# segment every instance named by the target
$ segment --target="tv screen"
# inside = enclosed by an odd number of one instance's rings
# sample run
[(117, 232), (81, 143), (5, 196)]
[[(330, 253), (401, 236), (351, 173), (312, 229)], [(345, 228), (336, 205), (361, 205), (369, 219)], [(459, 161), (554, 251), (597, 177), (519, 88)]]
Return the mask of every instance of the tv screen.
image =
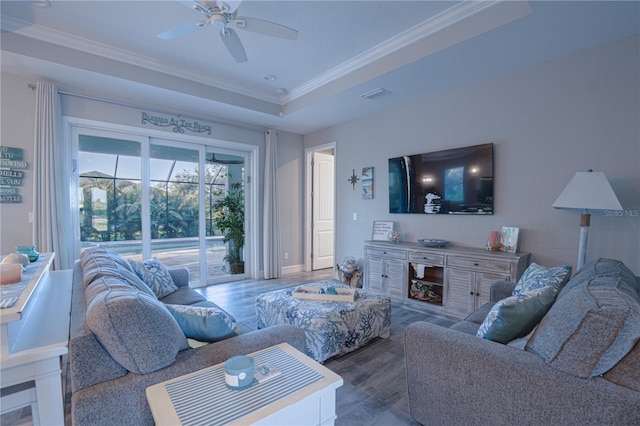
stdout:
[(399, 157), (389, 159), (389, 213), (454, 214), (493, 214), (493, 143)]

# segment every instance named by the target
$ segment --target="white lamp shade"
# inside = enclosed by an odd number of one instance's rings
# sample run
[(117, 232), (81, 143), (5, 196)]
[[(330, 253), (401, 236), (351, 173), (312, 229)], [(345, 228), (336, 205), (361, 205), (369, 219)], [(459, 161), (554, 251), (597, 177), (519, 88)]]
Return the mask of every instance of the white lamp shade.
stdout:
[(587, 172), (577, 172), (564, 189), (553, 204), (553, 208), (568, 209), (591, 210), (604, 210), (619, 211), (623, 209), (604, 173), (589, 171)]

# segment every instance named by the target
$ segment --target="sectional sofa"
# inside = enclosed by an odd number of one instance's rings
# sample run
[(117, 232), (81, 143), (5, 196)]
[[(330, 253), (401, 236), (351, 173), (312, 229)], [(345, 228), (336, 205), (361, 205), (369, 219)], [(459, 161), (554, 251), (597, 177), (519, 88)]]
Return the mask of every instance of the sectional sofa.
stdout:
[[(144, 281), (147, 277), (117, 254), (96, 247), (84, 251), (74, 266), (69, 351), (70, 357), (71, 397), (71, 420), (74, 425), (152, 425), (154, 421), (146, 399), (145, 390), (148, 386), (220, 363), (234, 355), (245, 354), (285, 342), (304, 352), (305, 336), (301, 330), (291, 325), (276, 326), (244, 334), (233, 317), (189, 287), (189, 278), (187, 269), (167, 269), (169, 290), (160, 293), (160, 299), (151, 289), (162, 287), (157, 280)], [(204, 311), (208, 314), (206, 327), (201, 327), (203, 317), (186, 315), (193, 311), (200, 312)], [(188, 339), (187, 335), (205, 340), (212, 331), (211, 343)], [(157, 264), (149, 272), (156, 273)]]
[[(539, 313), (542, 318), (537, 326), (529, 335), (511, 340), (496, 332), (492, 337), (503, 342), (480, 337), (496, 302), (512, 297), (515, 283), (501, 282), (494, 283), (491, 294), (492, 301), (449, 329), (424, 322), (412, 323), (405, 331), (406, 368), (409, 404), (411, 418), (424, 425), (605, 425), (640, 425), (640, 297), (639, 284), (632, 272), (617, 260), (600, 259), (584, 266), (551, 300), (550, 308), (543, 307)], [(537, 309), (544, 305), (537, 302)]]

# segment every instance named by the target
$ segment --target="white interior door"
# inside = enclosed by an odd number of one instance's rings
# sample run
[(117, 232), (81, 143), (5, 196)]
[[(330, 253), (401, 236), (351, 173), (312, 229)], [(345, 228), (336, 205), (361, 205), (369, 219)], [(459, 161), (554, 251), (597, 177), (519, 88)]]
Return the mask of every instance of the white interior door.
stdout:
[(313, 226), (312, 235), (312, 270), (328, 268), (333, 267), (334, 261), (334, 162), (334, 156), (321, 153), (314, 153), (313, 166), (312, 221)]

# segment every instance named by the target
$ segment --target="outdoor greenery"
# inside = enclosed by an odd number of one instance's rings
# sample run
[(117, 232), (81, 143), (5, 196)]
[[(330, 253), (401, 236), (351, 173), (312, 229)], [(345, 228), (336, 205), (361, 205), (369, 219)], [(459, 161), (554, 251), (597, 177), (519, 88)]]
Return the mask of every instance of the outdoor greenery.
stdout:
[[(141, 181), (114, 178), (109, 176), (92, 175), (80, 177), (80, 187), (82, 192), (80, 209), (81, 231), (81, 241), (93, 242), (139, 240), (142, 238), (141, 211)], [(175, 175), (174, 180), (154, 183), (150, 189), (150, 205), (151, 239), (198, 237), (198, 173), (184, 171)], [(224, 184), (209, 183), (205, 185), (206, 213), (206, 236), (221, 235), (221, 230), (217, 227), (213, 207), (216, 202), (225, 192)], [(220, 180), (208, 175), (206, 182), (220, 182)], [(221, 172), (215, 169), (207, 173)]]
[(244, 194), (242, 182), (236, 182), (231, 184), (229, 189), (224, 197), (219, 198), (213, 203), (214, 222), (224, 237), (224, 242), (229, 242), (229, 248), (224, 260), (233, 266), (243, 262), (241, 251), (244, 245), (244, 220), (245, 216), (244, 205)]

